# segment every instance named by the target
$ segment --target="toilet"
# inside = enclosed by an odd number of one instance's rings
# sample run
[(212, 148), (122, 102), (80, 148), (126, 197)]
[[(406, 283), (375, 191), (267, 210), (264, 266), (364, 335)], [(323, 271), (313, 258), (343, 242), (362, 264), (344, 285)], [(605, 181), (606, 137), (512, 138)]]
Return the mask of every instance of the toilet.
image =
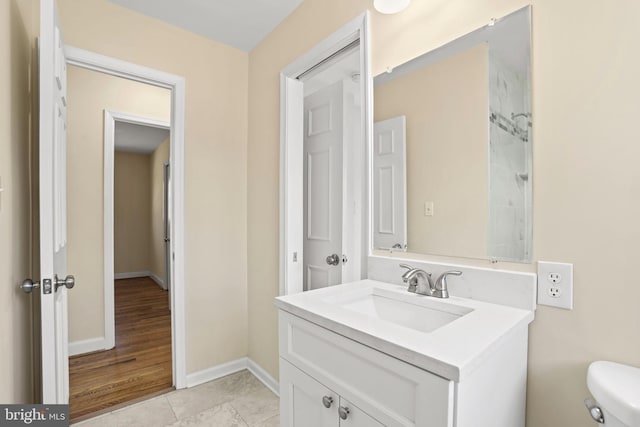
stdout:
[(597, 421), (607, 427), (640, 427), (640, 368), (607, 361), (596, 361), (589, 366), (587, 376), (587, 386), (595, 401), (586, 398), (585, 403), (592, 417)]

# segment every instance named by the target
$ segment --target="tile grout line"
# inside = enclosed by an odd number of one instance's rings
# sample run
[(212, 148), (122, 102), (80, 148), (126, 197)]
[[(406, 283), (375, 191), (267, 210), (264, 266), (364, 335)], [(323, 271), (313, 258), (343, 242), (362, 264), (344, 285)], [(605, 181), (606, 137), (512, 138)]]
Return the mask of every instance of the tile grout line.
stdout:
[(244, 419), (244, 418), (235, 406), (229, 401), (228, 403), (238, 415), (247, 427), (251, 427), (247, 420)]
[(168, 393), (162, 396), (165, 400), (174, 416), (175, 420), (173, 423), (169, 424), (166, 425), (169, 426), (180, 421), (181, 421), (178, 417), (174, 410), (173, 406), (169, 400), (167, 395)]

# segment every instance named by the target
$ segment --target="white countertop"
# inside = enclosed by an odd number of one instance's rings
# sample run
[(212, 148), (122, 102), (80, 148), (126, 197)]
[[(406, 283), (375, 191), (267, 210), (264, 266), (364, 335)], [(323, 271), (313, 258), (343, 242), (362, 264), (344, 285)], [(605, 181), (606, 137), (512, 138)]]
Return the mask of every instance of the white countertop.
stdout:
[[(275, 302), (278, 308), (365, 345), (448, 379), (461, 382), (497, 349), (505, 338), (515, 331), (522, 331), (534, 318), (534, 311), (452, 296), (446, 300), (409, 293), (405, 287), (371, 280), (363, 280), (335, 286), (276, 298)], [(351, 310), (332, 302), (349, 296), (363, 293), (373, 288), (378, 288), (395, 294), (404, 301), (424, 305), (435, 299), (440, 304), (449, 304), (474, 310), (431, 332), (423, 332)]]

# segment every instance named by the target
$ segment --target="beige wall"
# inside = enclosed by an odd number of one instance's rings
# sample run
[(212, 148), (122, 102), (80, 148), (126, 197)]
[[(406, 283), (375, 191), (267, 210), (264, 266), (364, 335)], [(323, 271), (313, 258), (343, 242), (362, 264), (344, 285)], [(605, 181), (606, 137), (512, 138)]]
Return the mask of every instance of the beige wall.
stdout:
[(0, 338), (0, 403), (26, 403), (35, 401), (32, 372), (32, 300), (36, 297), (26, 295), (17, 286), (26, 278), (31, 276), (30, 265), (30, 166), (30, 148), (35, 145), (29, 127), (30, 114), (37, 110), (37, 104), (32, 104), (32, 95), (28, 78), (29, 68), (33, 66), (33, 50), (35, 46), (37, 6), (33, 1), (11, 0), (0, 2), (0, 91), (3, 95), (0, 99), (0, 188), (4, 188), (0, 195)]
[[(185, 182), (185, 254), (186, 342), (187, 372), (191, 373), (242, 357), (247, 355), (247, 223), (246, 219), (248, 87), (247, 80), (248, 57), (246, 53), (212, 41), (126, 9), (104, 0), (58, 0), (63, 32), (67, 44), (182, 76), (186, 79)], [(99, 317), (103, 309), (98, 309), (92, 317)]]
[(163, 204), (164, 198), (163, 190), (164, 174), (164, 163), (169, 161), (169, 156), (170, 141), (168, 137), (151, 155), (151, 212), (150, 249), (151, 251), (149, 259), (150, 265), (149, 271), (164, 282), (166, 289), (165, 266), (165, 256)]
[(125, 152), (115, 152), (114, 163), (114, 267), (115, 273), (126, 273), (150, 271), (151, 253), (151, 155)]
[[(633, 125), (637, 120), (640, 89), (640, 62), (635, 41), (640, 37), (640, 3), (630, 0), (603, 3), (572, 0), (534, 0), (533, 5), (533, 43), (534, 225), (534, 259), (574, 262), (574, 311), (567, 311), (540, 306), (530, 330), (527, 426), (532, 427), (560, 426), (577, 427), (591, 423), (581, 400), (588, 394), (585, 383), (586, 368), (591, 360), (609, 359), (640, 366), (640, 341), (637, 332), (640, 327), (640, 288), (635, 283), (640, 211), (640, 168), (636, 165), (640, 154), (637, 131)], [(273, 299), (278, 291), (279, 70), (357, 14), (372, 7), (370, 0), (307, 0), (250, 54), (250, 114), (248, 167), (249, 293), (249, 356), (275, 376), (277, 372), (277, 322)], [(372, 59), (374, 75), (436, 47), (529, 3), (523, 0), (438, 0), (413, 2), (405, 12), (388, 17), (372, 12)], [(511, 268), (509, 264), (497, 263), (498, 268)]]
[[(376, 87), (374, 91), (374, 122), (406, 115), (407, 234), (409, 252), (448, 255), (460, 255), (482, 258), (487, 257), (488, 199), (488, 49), (485, 43)], [(424, 204), (427, 200), (434, 202), (434, 216), (424, 216)]]
[[(78, 284), (69, 295), (69, 341), (74, 342), (104, 337), (104, 240), (103, 236), (104, 208), (103, 196), (104, 176), (104, 110), (122, 112), (164, 121), (170, 121), (170, 94), (168, 90), (76, 67), (68, 66), (68, 132), (67, 153), (68, 253), (68, 270), (74, 274)], [(149, 247), (149, 231), (145, 235), (146, 255)], [(116, 272), (122, 272), (118, 268), (132, 265), (115, 265)], [(122, 255), (123, 248), (116, 248), (115, 254)], [(149, 265), (148, 259), (145, 255), (144, 264)], [(147, 166), (147, 184), (150, 170)], [(147, 201), (147, 219), (150, 205)]]
[[(640, 80), (640, 67), (635, 44), (640, 35), (640, 4), (634, 1), (597, 2), (533, 0), (534, 259), (557, 260), (575, 263), (575, 309), (569, 312), (540, 306), (530, 330), (528, 427), (589, 425), (590, 421), (581, 401), (587, 393), (584, 379), (588, 362), (597, 359), (611, 359), (639, 366), (640, 287), (634, 286), (635, 262), (638, 257), (640, 170), (636, 164), (640, 154), (635, 127)], [(279, 70), (351, 18), (371, 6), (370, 0), (307, 0), (249, 55), (249, 144), (247, 153), (246, 55), (118, 7), (103, 0), (59, 0), (63, 27), (67, 43), (187, 77), (187, 348), (189, 373), (246, 355), (247, 288), (242, 272), (249, 271), (249, 356), (277, 376), (277, 322), (273, 299), (278, 289), (278, 242)], [(24, 73), (31, 31), (21, 26), (14, 0), (0, 5), (5, 37), (0, 38), (0, 83), (9, 95), (0, 103), (1, 141), (0, 166), (3, 187), (0, 233), (14, 240), (0, 239), (2, 269), (2, 344), (23, 350), (2, 353), (1, 401), (19, 401), (29, 394), (25, 338), (15, 326), (28, 319), (27, 310), (14, 288), (27, 271), (25, 249), (9, 246), (22, 241), (28, 209), (19, 193), (26, 190), (26, 177), (9, 164), (10, 159), (22, 164), (25, 134)], [(391, 16), (372, 14), (373, 74), (403, 62), (528, 3), (523, 0), (440, 0), (414, 3), (402, 14)]]

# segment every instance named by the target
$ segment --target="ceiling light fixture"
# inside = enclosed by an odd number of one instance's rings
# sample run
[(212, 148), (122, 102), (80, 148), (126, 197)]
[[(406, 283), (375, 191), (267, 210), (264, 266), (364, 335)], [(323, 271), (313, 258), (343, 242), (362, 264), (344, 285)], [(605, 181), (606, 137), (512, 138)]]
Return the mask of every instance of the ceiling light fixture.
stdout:
[(409, 6), (411, 0), (374, 0), (374, 8), (379, 12), (385, 14), (393, 14), (401, 12)]

